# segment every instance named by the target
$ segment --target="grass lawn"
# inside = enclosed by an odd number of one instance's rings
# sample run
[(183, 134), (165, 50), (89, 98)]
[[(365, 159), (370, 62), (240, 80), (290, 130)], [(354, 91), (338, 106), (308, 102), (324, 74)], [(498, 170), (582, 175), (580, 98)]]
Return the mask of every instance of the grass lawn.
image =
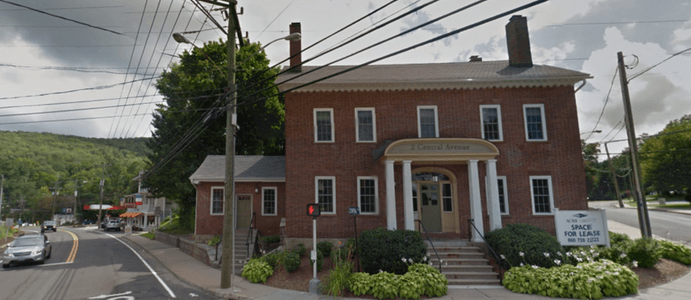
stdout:
[(140, 235), (143, 237), (144, 237), (148, 238), (152, 240), (156, 237), (155, 236), (153, 233), (148, 232)]

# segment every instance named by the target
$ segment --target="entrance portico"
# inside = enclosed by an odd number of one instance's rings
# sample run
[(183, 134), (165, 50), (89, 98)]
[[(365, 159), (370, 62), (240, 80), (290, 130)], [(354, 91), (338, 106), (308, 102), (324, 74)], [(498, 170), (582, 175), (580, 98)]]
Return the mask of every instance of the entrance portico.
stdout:
[[(442, 219), (442, 214), (437, 214), (441, 206), (446, 205), (443, 210), (454, 212), (454, 214), (443, 214), (445, 219), (454, 218), (453, 230), (446, 226), (446, 230), (439, 231), (453, 231), (459, 232), (459, 216), (457, 187), (458, 183), (453, 173), (444, 170), (443, 165), (451, 165), (468, 164), (468, 198), (470, 202), (470, 214), (478, 230), (484, 233), (478, 161), (485, 162), (487, 181), (486, 196), (490, 230), (501, 229), (501, 218), (499, 206), (499, 194), (497, 180), (496, 157), (500, 153), (495, 145), (482, 139), (458, 138), (418, 138), (398, 140), (387, 146), (381, 158), (386, 167), (386, 206), (387, 228), (394, 231), (397, 226), (394, 164), (402, 164), (403, 202), (403, 213), (405, 230), (415, 230), (415, 220), (426, 220), (433, 224), (433, 228), (442, 228), (436, 226), (438, 220), (433, 220), (435, 215)], [(431, 174), (440, 173), (433, 181), (426, 180), (416, 174), (427, 171)], [(416, 169), (414, 174), (412, 167), (414, 165), (434, 165), (440, 168), (430, 168)], [(472, 242), (481, 242), (481, 237), (472, 229)], [(435, 184), (440, 176), (444, 179), (443, 183)], [(447, 202), (454, 205), (448, 207)], [(447, 172), (450, 176), (444, 177)], [(415, 211), (414, 206), (420, 210)], [(435, 210), (430, 210), (435, 206)]]

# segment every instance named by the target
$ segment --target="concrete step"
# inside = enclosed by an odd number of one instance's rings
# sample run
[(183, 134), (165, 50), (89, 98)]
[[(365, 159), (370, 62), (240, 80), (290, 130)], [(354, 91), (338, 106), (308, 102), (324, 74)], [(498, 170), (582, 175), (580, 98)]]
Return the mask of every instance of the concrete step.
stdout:
[(490, 270), (482, 272), (483, 271), (467, 271), (455, 272), (447, 271), (443, 270), (444, 274), (448, 280), (455, 279), (487, 279), (489, 280), (498, 279), (498, 274)]
[(475, 285), (500, 285), (501, 283), (499, 279), (448, 279), (448, 284), (449, 286), (456, 285), (460, 286)]
[(476, 252), (483, 253), (481, 249), (479, 247), (471, 246), (454, 247), (450, 246), (444, 247), (434, 247), (436, 248), (428, 247), (427, 250), (430, 254), (434, 253), (435, 249), (438, 253), (441, 252), (454, 252), (469, 253)]
[[(488, 265), (489, 261), (485, 258), (446, 258), (448, 259), (441, 258), (442, 262), (442, 265)], [(434, 258), (433, 258), (429, 261), (434, 265), (438, 265), (438, 259)]]
[(431, 258), (436, 258), (438, 255), (441, 259), (456, 258), (481, 258), (485, 257), (485, 254), (481, 252), (463, 252), (447, 251), (441, 252), (437, 251), (436, 256), (434, 252), (430, 253)]

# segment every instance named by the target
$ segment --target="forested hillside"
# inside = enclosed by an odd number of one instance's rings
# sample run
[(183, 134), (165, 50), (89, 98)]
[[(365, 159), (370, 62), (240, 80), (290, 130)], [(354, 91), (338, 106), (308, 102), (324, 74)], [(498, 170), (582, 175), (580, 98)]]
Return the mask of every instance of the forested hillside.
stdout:
[[(146, 167), (147, 159), (145, 155), (148, 151), (145, 145), (146, 139), (95, 139), (46, 133), (16, 132), (0, 132), (0, 174), (4, 175), (4, 194), (1, 214), (5, 217), (14, 208), (12, 217), (17, 218), (22, 217), (26, 220), (41, 220), (50, 216), (55, 200), (56, 212), (64, 208), (73, 208), (75, 199), (74, 194), (78, 189), (78, 206), (98, 201), (100, 180), (104, 177), (104, 203), (116, 203), (122, 196), (136, 192), (136, 183), (131, 180)], [(17, 209), (25, 209), (23, 212)]]

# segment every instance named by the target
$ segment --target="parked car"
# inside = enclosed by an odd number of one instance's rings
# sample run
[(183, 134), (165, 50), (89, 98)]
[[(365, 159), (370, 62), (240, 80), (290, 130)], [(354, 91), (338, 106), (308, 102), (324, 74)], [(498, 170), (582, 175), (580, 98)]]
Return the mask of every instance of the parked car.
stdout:
[(29, 262), (37, 262), (41, 264), (45, 263), (46, 259), (50, 258), (52, 250), (52, 246), (45, 235), (42, 234), (38, 235), (26, 235), (18, 237), (12, 242), (8, 246), (3, 255), (3, 262), (2, 264), (3, 268), (8, 268), (18, 263)]
[(119, 231), (121, 230), (120, 225), (120, 220), (108, 220), (105, 226), (104, 230), (106, 231), (115, 230)]
[(82, 221), (83, 226), (84, 225), (87, 225), (94, 224), (94, 221), (92, 220), (86, 219)]
[(57, 225), (55, 221), (46, 220), (48, 221), (44, 221), (41, 231), (43, 232), (48, 230), (52, 230), (54, 233), (57, 229)]

